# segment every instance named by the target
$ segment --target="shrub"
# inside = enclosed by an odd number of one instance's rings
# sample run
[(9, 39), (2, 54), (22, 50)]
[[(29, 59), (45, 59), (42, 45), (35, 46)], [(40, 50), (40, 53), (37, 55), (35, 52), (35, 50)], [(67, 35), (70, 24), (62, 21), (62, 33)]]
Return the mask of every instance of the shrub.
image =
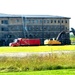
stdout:
[(7, 69), (8, 72), (18, 72), (19, 71), (17, 67), (11, 66), (10, 65)]
[(53, 65), (53, 69), (63, 69), (65, 67), (58, 65), (54, 66)]

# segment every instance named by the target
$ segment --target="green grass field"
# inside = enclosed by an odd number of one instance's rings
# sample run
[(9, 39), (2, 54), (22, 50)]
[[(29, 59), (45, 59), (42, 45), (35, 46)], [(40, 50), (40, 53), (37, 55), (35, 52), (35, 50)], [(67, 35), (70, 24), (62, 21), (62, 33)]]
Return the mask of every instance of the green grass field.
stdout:
[(71, 38), (71, 44), (75, 45), (75, 38)]
[(75, 45), (64, 45), (62, 46), (30, 46), (16, 47), (0, 47), (0, 53), (13, 52), (45, 52), (56, 51), (60, 50), (58, 51), (65, 50), (75, 50)]
[(53, 70), (41, 71), (37, 71), (25, 72), (12, 72), (4, 73), (0, 73), (0, 75), (75, 75), (75, 69), (66, 69), (68, 70), (65, 69), (63, 70)]
[(70, 35), (71, 44), (75, 45), (75, 36), (74, 35)]

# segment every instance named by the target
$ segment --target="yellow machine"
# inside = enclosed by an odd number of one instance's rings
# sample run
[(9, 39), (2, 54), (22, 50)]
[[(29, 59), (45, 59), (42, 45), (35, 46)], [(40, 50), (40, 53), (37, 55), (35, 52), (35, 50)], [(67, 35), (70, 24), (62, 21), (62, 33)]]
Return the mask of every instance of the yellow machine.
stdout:
[(60, 42), (56, 40), (51, 40), (49, 39), (44, 41), (44, 45), (61, 45), (61, 42)]

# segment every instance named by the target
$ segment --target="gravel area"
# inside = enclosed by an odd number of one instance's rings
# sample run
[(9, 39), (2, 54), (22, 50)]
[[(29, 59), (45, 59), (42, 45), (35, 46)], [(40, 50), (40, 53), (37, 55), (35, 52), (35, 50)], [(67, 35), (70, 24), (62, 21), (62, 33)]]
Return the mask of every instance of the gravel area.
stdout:
[(62, 53), (66, 54), (64, 53), (68, 54), (71, 53), (75, 53), (75, 51), (55, 51), (51, 52), (21, 52), (9, 53), (0, 53), (0, 57), (23, 57), (33, 55), (40, 55), (45, 56), (46, 55), (50, 55), (54, 53), (61, 55)]

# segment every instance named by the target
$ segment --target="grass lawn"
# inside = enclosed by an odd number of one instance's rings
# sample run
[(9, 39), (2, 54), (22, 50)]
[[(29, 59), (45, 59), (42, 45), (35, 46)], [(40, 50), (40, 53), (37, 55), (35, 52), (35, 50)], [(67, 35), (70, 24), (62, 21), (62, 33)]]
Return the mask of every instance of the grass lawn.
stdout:
[(62, 70), (53, 70), (41, 71), (37, 71), (25, 72), (10, 72), (4, 73), (0, 73), (0, 75), (75, 75), (75, 69), (64, 69)]
[(16, 47), (0, 47), (0, 53), (13, 52), (47, 52), (59, 50), (75, 50), (75, 45), (65, 45), (61, 46), (30, 46)]
[(71, 44), (74, 44), (75, 46), (75, 38), (71, 38)]

